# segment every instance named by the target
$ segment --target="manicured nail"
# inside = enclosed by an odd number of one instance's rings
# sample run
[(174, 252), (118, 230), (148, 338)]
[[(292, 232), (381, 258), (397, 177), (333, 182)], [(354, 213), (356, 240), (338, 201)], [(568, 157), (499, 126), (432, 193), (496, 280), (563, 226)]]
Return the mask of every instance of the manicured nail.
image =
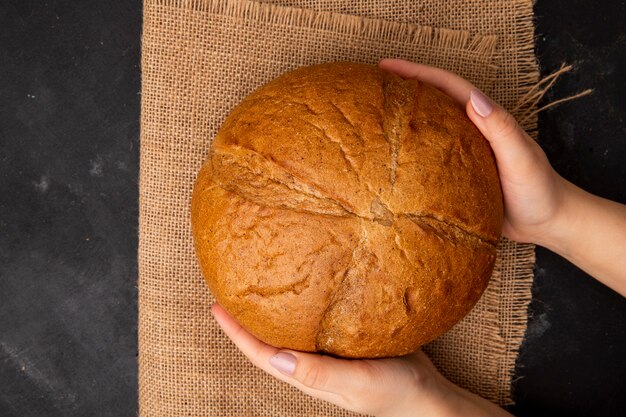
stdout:
[(291, 375), (294, 373), (297, 361), (295, 356), (289, 353), (284, 352), (280, 352), (269, 359), (269, 363), (275, 368), (284, 374)]
[(470, 93), (470, 100), (473, 108), (480, 116), (485, 117), (489, 116), (493, 110), (493, 105), (490, 99), (486, 96), (478, 89), (472, 89)]

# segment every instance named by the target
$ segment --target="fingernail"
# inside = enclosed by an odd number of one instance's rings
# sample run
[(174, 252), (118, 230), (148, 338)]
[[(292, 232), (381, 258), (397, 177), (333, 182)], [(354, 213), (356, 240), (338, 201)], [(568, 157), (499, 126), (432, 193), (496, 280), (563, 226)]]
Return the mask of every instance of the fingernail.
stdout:
[(489, 116), (493, 110), (493, 105), (490, 99), (486, 96), (478, 89), (472, 89), (470, 93), (470, 100), (473, 108), (480, 116), (485, 117)]
[(269, 359), (269, 363), (275, 368), (284, 374), (291, 375), (294, 373), (297, 361), (295, 356), (289, 353), (284, 352), (280, 352)]

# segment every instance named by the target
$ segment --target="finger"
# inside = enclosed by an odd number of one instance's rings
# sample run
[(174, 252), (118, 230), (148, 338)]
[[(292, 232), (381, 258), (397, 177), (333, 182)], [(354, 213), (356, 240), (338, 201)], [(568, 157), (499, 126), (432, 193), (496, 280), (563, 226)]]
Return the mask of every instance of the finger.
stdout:
[(214, 304), (211, 309), (216, 320), (226, 334), (238, 348), (254, 365), (276, 378), (292, 385), (309, 395), (340, 405), (340, 398), (337, 394), (322, 392), (309, 388), (300, 383), (289, 374), (278, 369), (270, 363), (270, 359), (279, 352), (279, 349), (266, 344), (258, 339), (247, 331), (240, 325), (218, 304)]
[(211, 308), (214, 317), (224, 332), (250, 361), (255, 365), (282, 380), (290, 382), (296, 381), (309, 388), (325, 391), (333, 391), (341, 387), (336, 381), (336, 375), (329, 372), (329, 367), (345, 368), (337, 364), (340, 360), (325, 356), (293, 351), (281, 350), (262, 342), (247, 331), (218, 304), (214, 304)]
[(337, 377), (339, 373), (350, 371), (342, 361), (328, 356), (310, 354), (288, 350), (280, 350), (263, 343), (247, 331), (240, 325), (218, 304), (213, 304), (212, 311), (214, 316), (224, 331), (235, 344), (254, 364), (263, 369), (277, 370), (282, 374), (290, 377), (310, 388), (325, 391), (334, 391), (342, 386), (339, 382)]
[(335, 359), (331, 357), (294, 351), (280, 350), (262, 342), (248, 332), (240, 325), (218, 304), (214, 304), (211, 309), (216, 320), (226, 334), (249, 360), (255, 365), (278, 379), (291, 384), (308, 394), (338, 404), (342, 398), (339, 392), (346, 392), (355, 382), (362, 385), (363, 379), (359, 370), (353, 369), (349, 364), (353, 361)]
[(369, 378), (366, 361), (333, 358), (329, 356), (288, 350), (283, 350), (270, 359), (270, 364), (277, 369), (297, 381), (304, 386), (319, 391), (338, 393), (343, 392), (353, 392), (360, 389), (367, 383)]
[(474, 87), (470, 82), (451, 72), (425, 65), (398, 59), (385, 59), (379, 62), (379, 67), (386, 70), (394, 73), (404, 78), (414, 78), (434, 86), (453, 98), (461, 105), (465, 105), (470, 96), (470, 92)]
[[(222, 329), (226, 334), (234, 343), (251, 361), (256, 366), (263, 368), (271, 357), (280, 350), (264, 343), (259, 340), (247, 331), (218, 304), (213, 304), (211, 310), (214, 317)], [(275, 376), (279, 376), (277, 372), (272, 372)]]
[(466, 105), (466, 111), (469, 117), (489, 142), (499, 163), (514, 163), (530, 156), (535, 158), (540, 148), (518, 124), (514, 117), (506, 110), (494, 102), (477, 89), (473, 89), (470, 94), (470, 98)]

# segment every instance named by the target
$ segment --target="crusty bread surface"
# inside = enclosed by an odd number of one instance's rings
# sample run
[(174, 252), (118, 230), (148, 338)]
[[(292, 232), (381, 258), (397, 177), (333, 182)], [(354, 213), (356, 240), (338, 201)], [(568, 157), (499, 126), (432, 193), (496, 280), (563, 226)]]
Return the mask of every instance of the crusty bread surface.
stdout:
[(190, 218), (200, 267), (216, 300), (248, 330), (264, 342), (277, 347), (356, 358), (397, 356), (410, 353), (449, 329), (469, 312), (483, 293), (492, 271), (503, 218), (502, 196), (494, 158), (486, 140), (452, 99), (433, 87), (414, 80), (406, 80), (371, 65), (340, 62), (304, 67), (278, 77), (246, 97), (227, 117), (214, 140), (208, 158), (195, 181)]

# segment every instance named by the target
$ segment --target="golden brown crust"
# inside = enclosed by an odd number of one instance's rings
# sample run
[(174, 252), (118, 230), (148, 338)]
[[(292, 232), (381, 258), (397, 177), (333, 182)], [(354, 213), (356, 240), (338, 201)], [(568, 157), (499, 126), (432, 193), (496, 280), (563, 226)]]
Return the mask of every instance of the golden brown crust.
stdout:
[(452, 100), (434, 88), (412, 80), (404, 80), (368, 64), (334, 63), (302, 68), (286, 74), (258, 89), (231, 112), (214, 140), (210, 156), (200, 172), (193, 192), (191, 220), (199, 262), (215, 298), (251, 332), (271, 345), (307, 351), (322, 351), (346, 357), (375, 357), (399, 355), (410, 352), (444, 332), (465, 315), (483, 293), (495, 261), (495, 247), (502, 225), (502, 200), (495, 163), (487, 142)]

